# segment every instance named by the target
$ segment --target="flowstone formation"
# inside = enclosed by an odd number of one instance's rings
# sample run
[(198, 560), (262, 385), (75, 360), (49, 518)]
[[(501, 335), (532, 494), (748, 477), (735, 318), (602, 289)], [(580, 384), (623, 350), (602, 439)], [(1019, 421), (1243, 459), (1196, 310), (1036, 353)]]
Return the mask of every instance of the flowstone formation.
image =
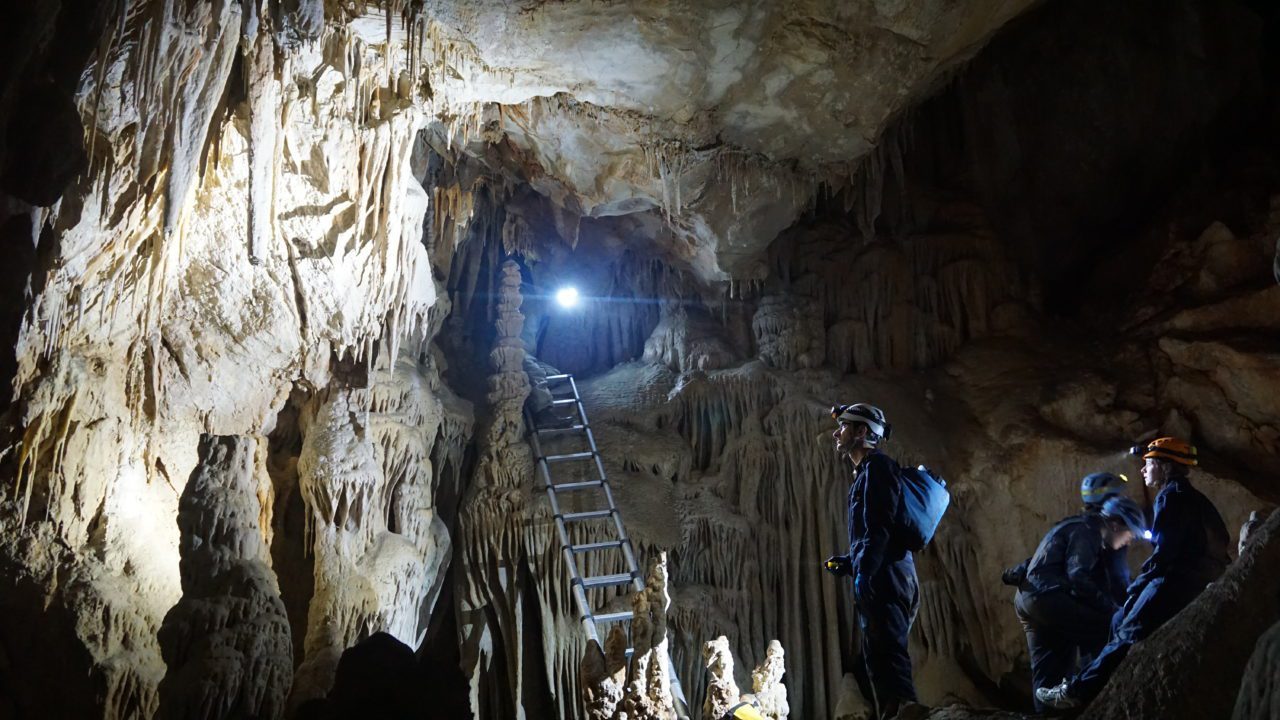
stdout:
[(414, 647), (420, 644), (452, 558), (452, 542), (435, 500), (447, 490), (456, 495), (458, 477), (445, 469), (459, 466), (461, 452), (469, 438), (469, 418), (447, 390), (440, 388), (407, 348), (392, 368), (377, 367), (366, 389), (336, 389), (304, 408), (301, 426), (302, 448), (296, 464), (298, 492), (307, 510), (304, 538), (314, 565), (314, 592), (307, 615), (305, 657), (295, 682), (294, 703), (321, 695), (330, 687), (341, 651), (378, 630)]
[(270, 568), (264, 529), (258, 524), (262, 513), (255, 459), (258, 444), (250, 437), (217, 437), (205, 435), (201, 439), (199, 464), (183, 490), (178, 513), (183, 598), (167, 613), (158, 633), (167, 672), (159, 687), (158, 718), (282, 717), (293, 676), (291, 637), (288, 622), (275, 575)]

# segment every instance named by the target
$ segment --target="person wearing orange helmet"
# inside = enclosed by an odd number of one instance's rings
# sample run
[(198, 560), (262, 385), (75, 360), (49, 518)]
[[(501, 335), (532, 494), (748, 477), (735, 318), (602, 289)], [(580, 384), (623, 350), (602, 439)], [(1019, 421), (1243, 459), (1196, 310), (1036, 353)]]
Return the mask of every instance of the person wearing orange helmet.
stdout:
[(1036, 700), (1053, 709), (1070, 709), (1087, 702), (1097, 695), (1133, 645), (1144, 639), (1188, 605), (1208, 584), (1221, 576), (1229, 562), (1229, 537), (1225, 523), (1213, 504), (1190, 483), (1189, 470), (1198, 464), (1197, 449), (1186, 441), (1171, 437), (1163, 437), (1133, 451), (1145, 460), (1142, 472), (1147, 487), (1157, 491), (1151, 535), (1154, 551), (1129, 587), (1126, 602), (1115, 618), (1109, 643), (1088, 667), (1054, 687), (1041, 687), (1036, 690)]

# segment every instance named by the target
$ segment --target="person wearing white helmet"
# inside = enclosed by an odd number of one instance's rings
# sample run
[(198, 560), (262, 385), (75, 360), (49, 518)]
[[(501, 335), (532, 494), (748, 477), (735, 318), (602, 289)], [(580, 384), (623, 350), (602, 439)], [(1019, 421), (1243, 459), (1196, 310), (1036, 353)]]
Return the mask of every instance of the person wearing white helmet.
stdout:
[(854, 479), (848, 495), (849, 554), (830, 557), (825, 565), (832, 574), (854, 577), (854, 598), (861, 630), (862, 654), (873, 695), (878, 718), (893, 718), (902, 704), (917, 700), (907, 643), (909, 631), (919, 609), (919, 587), (913, 557), (902, 538), (895, 537), (903, 493), (897, 463), (878, 449), (892, 431), (882, 410), (866, 403), (833, 406), (832, 415), (839, 425), (833, 435), (836, 453), (848, 458), (854, 467)]

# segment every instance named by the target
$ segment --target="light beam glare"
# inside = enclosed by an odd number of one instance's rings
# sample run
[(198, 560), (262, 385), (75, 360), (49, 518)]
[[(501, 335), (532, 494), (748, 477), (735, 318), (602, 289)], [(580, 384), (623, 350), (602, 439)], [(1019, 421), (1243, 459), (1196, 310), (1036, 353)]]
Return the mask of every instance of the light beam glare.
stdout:
[(555, 295), (556, 302), (563, 308), (569, 309), (578, 305), (580, 298), (578, 290), (575, 287), (569, 286), (558, 289)]

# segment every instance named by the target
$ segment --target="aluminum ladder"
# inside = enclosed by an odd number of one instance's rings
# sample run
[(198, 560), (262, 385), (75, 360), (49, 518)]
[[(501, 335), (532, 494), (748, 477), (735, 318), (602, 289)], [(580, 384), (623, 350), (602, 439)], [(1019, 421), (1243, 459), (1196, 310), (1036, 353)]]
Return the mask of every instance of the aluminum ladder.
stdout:
[[(599, 451), (574, 379), (571, 374), (559, 374), (546, 377), (547, 388), (552, 398), (551, 408), (570, 408), (573, 413), (566, 427), (539, 428), (532, 413), (526, 412), (533, 452), (552, 510), (570, 579), (572, 591), (588, 636), (604, 648), (598, 624), (631, 621), (633, 611), (599, 613), (594, 611), (587, 596), (587, 589), (629, 585), (637, 592), (644, 589), (644, 582), (630, 538), (627, 534), (610, 486)], [(586, 553), (620, 550), (628, 572), (597, 576), (584, 576), (578, 565), (578, 556)], [(612, 539), (597, 542), (574, 544), (569, 537), (568, 524), (592, 520), (610, 520), (614, 531)], [(603, 493), (606, 508), (579, 512), (564, 512), (558, 494), (593, 491)], [(596, 476), (587, 480), (557, 483), (553, 480), (552, 465), (578, 462), (593, 461)], [(585, 440), (588, 450), (548, 455), (542, 449), (543, 438), (556, 437), (578, 437)], [(671, 687), (677, 713), (682, 718), (688, 717), (687, 704), (673, 664), (668, 656)], [(627, 659), (631, 658), (634, 648), (627, 648)], [(567, 385), (569, 395), (562, 394)]]

